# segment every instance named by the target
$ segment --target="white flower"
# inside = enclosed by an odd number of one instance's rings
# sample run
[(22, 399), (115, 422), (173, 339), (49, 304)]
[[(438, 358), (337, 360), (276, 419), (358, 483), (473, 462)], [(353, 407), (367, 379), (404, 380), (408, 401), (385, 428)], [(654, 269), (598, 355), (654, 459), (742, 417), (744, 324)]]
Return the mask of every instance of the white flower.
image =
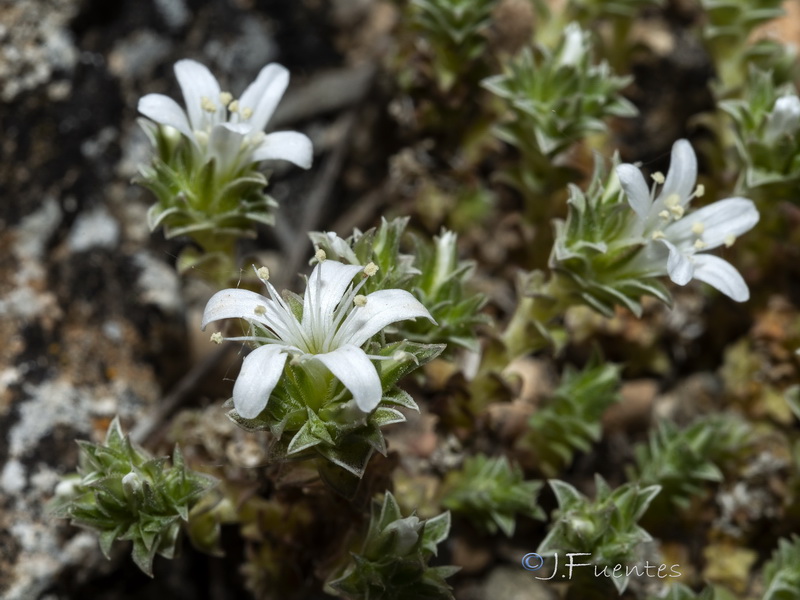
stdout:
[(215, 158), (223, 172), (235, 165), (245, 165), (267, 159), (283, 159), (305, 168), (310, 168), (313, 154), (311, 142), (304, 134), (291, 131), (264, 134), (264, 130), (288, 85), (289, 73), (284, 67), (271, 63), (262, 69), (257, 78), (238, 99), (221, 90), (217, 80), (205, 66), (195, 61), (186, 59), (177, 62), (174, 68), (186, 105), (186, 112), (172, 98), (159, 94), (148, 94), (139, 100), (138, 111), (156, 123), (174, 128), (190, 140), (206, 159)]
[(715, 202), (687, 215), (686, 211), (692, 198), (703, 195), (703, 186), (695, 187), (697, 175), (697, 160), (691, 145), (684, 139), (673, 144), (670, 168), (666, 178), (657, 173), (653, 177), (657, 184), (664, 183), (657, 197), (654, 188), (649, 189), (639, 169), (629, 164), (619, 165), (616, 171), (629, 203), (637, 218), (632, 234), (644, 237), (649, 243), (642, 256), (645, 263), (655, 273), (668, 273), (671, 280), (679, 285), (686, 285), (692, 278), (704, 281), (736, 301), (743, 302), (749, 298), (749, 291), (742, 277), (732, 265), (718, 257), (699, 253), (722, 245), (729, 246), (742, 234), (751, 229), (759, 221), (759, 214), (753, 202), (745, 198), (735, 197)]
[[(233, 399), (236, 410), (243, 418), (254, 418), (264, 409), (283, 372), (288, 355), (309, 368), (312, 375), (322, 367), (334, 375), (350, 392), (361, 412), (371, 412), (382, 399), (382, 385), (376, 369), (371, 360), (384, 358), (369, 355), (361, 348), (367, 341), (387, 326), (398, 321), (420, 317), (434, 321), (426, 308), (407, 291), (396, 289), (380, 290), (365, 296), (358, 293), (369, 274), (374, 273), (377, 268), (371, 264), (363, 267), (322, 259), (309, 277), (303, 303), (302, 319), (298, 320), (287, 303), (268, 281), (269, 272), (263, 267), (256, 272), (268, 289), (269, 298), (247, 290), (231, 289), (220, 291), (209, 300), (203, 316), (202, 327), (213, 321), (230, 318), (243, 318), (258, 327), (262, 334), (229, 339), (247, 340), (261, 344), (245, 358), (233, 390)], [(353, 278), (361, 273), (361, 281), (353, 285)]]
[(782, 137), (787, 135), (791, 136), (795, 135), (800, 125), (800, 99), (795, 95), (786, 95), (777, 99), (772, 111), (768, 116), (764, 136), (764, 140), (768, 143), (773, 143)]

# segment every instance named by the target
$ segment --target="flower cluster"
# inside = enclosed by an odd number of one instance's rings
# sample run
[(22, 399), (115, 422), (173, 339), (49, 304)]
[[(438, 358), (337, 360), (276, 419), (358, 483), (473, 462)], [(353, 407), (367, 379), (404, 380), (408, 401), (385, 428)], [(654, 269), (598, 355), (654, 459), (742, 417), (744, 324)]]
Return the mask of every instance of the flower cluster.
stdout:
[(749, 297), (749, 290), (743, 278), (731, 264), (716, 256), (703, 253), (721, 246), (730, 247), (738, 237), (753, 228), (759, 220), (759, 213), (752, 201), (745, 198), (735, 197), (715, 202), (694, 212), (687, 212), (692, 199), (704, 195), (704, 186), (696, 185), (697, 173), (697, 160), (691, 145), (685, 140), (679, 140), (673, 146), (670, 168), (666, 177), (659, 173), (653, 175), (654, 183), (663, 185), (656, 196), (656, 185), (649, 189), (639, 169), (629, 164), (618, 165), (617, 173), (630, 205), (636, 215), (630, 234), (642, 238), (646, 245), (634, 261), (634, 267), (649, 275), (667, 274), (675, 284), (684, 285), (693, 279), (704, 281), (738, 302), (745, 302)]
[(219, 171), (224, 173), (260, 160), (275, 159), (286, 160), (304, 168), (311, 167), (312, 153), (311, 141), (303, 134), (290, 131), (265, 134), (264, 131), (288, 85), (289, 73), (284, 67), (271, 63), (263, 68), (256, 79), (237, 100), (230, 92), (222, 90), (217, 80), (205, 66), (193, 60), (186, 59), (175, 63), (175, 74), (182, 91), (186, 107), (185, 111), (172, 99), (162, 94), (148, 94), (139, 100), (138, 111), (159, 125), (172, 127), (190, 141), (203, 164), (212, 159), (216, 160)]
[(264, 130), (288, 84), (289, 75), (286, 69), (276, 64), (267, 65), (238, 99), (222, 88), (206, 67), (192, 60), (182, 60), (175, 64), (175, 74), (184, 96), (185, 110), (172, 99), (160, 94), (148, 94), (139, 101), (138, 109), (147, 119), (138, 120), (157, 152), (150, 166), (141, 166), (138, 182), (156, 194), (157, 202), (147, 211), (150, 230), (163, 226), (167, 237), (188, 235), (200, 249), (188, 247), (179, 258), (178, 265), (184, 271), (203, 262), (205, 272), (215, 272), (211, 278), (221, 285), (237, 270), (235, 246), (238, 238), (254, 236), (256, 224), (274, 224), (275, 201), (263, 192), (268, 180), (258, 168), (262, 160), (286, 160), (304, 168), (310, 168), (313, 154), (311, 142), (304, 134), (288, 131), (265, 134)]
[[(373, 262), (381, 267), (379, 273), (367, 283), (367, 288), (397, 287), (411, 291), (429, 310), (434, 320), (422, 320), (400, 324), (398, 334), (403, 339), (425, 343), (447, 343), (449, 352), (458, 347), (479, 351), (476, 327), (489, 321), (481, 311), (486, 302), (485, 295), (472, 290), (471, 281), (474, 265), (472, 261), (458, 260), (457, 233), (443, 229), (440, 235), (434, 237), (433, 243), (416, 236), (411, 239), (407, 231), (408, 218), (398, 218), (391, 221), (383, 220), (380, 226), (363, 233), (357, 230), (345, 240), (332, 233), (312, 232), (310, 236), (314, 244), (333, 257), (350, 264)], [(401, 246), (413, 239), (413, 254), (401, 253)]]
[[(384, 289), (365, 294), (360, 293), (370, 277), (379, 272), (376, 264), (350, 265), (327, 259), (324, 251), (319, 250), (316, 256), (318, 263), (310, 275), (304, 296), (280, 296), (269, 281), (269, 272), (264, 266), (255, 271), (267, 289), (268, 297), (243, 289), (221, 290), (208, 301), (201, 326), (223, 319), (243, 319), (249, 327), (248, 334), (228, 339), (250, 342), (256, 347), (245, 359), (233, 390), (233, 418), (246, 428), (270, 429), (276, 438), (273, 456), (297, 458), (320, 455), (359, 478), (374, 449), (385, 454), (385, 442), (379, 428), (384, 425), (404, 421), (405, 417), (394, 406), (417, 408), (411, 397), (393, 386), (401, 376), (439, 354), (444, 346), (400, 342), (387, 344), (372, 340), (388, 326), (399, 321), (418, 318), (433, 319), (425, 307), (408, 291), (396, 289)], [(222, 335), (217, 333), (211, 338), (222, 342)]]

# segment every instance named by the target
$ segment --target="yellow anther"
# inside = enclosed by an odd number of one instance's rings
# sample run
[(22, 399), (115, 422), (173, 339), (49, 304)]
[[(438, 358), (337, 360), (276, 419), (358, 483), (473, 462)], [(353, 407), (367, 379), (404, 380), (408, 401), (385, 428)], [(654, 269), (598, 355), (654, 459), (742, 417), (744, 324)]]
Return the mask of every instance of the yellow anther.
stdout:
[(253, 109), (248, 107), (244, 107), (246, 108), (241, 109), (241, 113), (242, 117), (246, 120), (250, 118), (253, 114)]
[(670, 212), (674, 215), (676, 219), (680, 219), (684, 214), (685, 213), (685, 209), (681, 206), (679, 205), (670, 207)]
[(664, 184), (665, 181), (665, 177), (663, 173), (659, 172), (654, 172), (651, 176), (654, 181), (658, 184)]
[(221, 344), (223, 341), (223, 337), (221, 333), (217, 332), (216, 332), (211, 335), (210, 340), (211, 341), (216, 344)]
[(651, 238), (653, 240), (657, 240), (666, 238), (664, 232), (660, 230), (657, 230), (652, 233)]
[(663, 210), (658, 213), (658, 215), (662, 220), (669, 221), (671, 217), (670, 218), (670, 214), (667, 210)]
[(700, 239), (697, 239), (694, 243), (694, 248), (697, 250), (701, 250), (707, 247), (707, 244)]
[(231, 103), (233, 99), (233, 95), (229, 92), (224, 91), (220, 93), (219, 98), (222, 105), (226, 107)]
[(265, 306), (261, 305), (256, 305), (254, 308), (254, 313), (257, 315), (262, 316), (266, 314), (267, 310)]
[(205, 112), (213, 113), (217, 111), (217, 106), (210, 98), (203, 96), (201, 99), (201, 107)]
[(233, 113), (237, 113), (239, 110), (239, 101), (237, 100), (232, 100), (227, 106), (229, 112)]
[(699, 236), (703, 234), (705, 230), (705, 227), (703, 223), (698, 221), (693, 224), (691, 229), (694, 234)]
[(321, 249), (317, 249), (315, 253), (315, 257), (318, 262), (323, 262), (327, 259), (327, 255), (325, 251)]
[(379, 268), (379, 267), (372, 262), (369, 262), (364, 268), (363, 272), (366, 276), (370, 277), (374, 275), (378, 272)]
[(704, 196), (705, 192), (705, 186), (702, 184), (698, 184), (696, 188), (694, 196), (698, 198)]
[(268, 281), (270, 276), (270, 272), (268, 268), (265, 266), (261, 266), (257, 271), (257, 276), (263, 281)]
[(353, 301), (355, 306), (359, 307), (363, 307), (366, 305), (367, 301), (367, 297), (363, 295), (359, 294), (360, 295), (356, 295)]
[(670, 209), (676, 206), (680, 206), (680, 197), (677, 193), (673, 193), (666, 198), (664, 202), (665, 206)]
[(730, 248), (735, 242), (736, 238), (732, 233), (724, 238), (724, 244), (726, 248)]

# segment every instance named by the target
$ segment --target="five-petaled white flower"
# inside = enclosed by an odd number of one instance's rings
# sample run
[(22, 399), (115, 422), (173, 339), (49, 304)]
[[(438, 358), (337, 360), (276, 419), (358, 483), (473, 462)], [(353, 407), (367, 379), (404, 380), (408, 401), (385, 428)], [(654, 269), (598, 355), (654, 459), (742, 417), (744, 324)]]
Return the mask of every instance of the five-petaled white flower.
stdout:
[[(372, 262), (365, 267), (326, 260), (320, 250), (317, 257), (321, 260), (308, 279), (301, 320), (297, 319), (288, 304), (268, 281), (269, 273), (265, 267), (258, 269), (257, 274), (268, 290), (269, 298), (248, 290), (232, 289), (219, 291), (207, 303), (202, 322), (203, 329), (210, 322), (230, 318), (243, 318), (256, 327), (254, 335), (228, 339), (246, 340), (261, 344), (245, 358), (233, 390), (233, 402), (238, 413), (245, 418), (255, 418), (266, 406), (270, 396), (281, 377), (288, 355), (313, 370), (322, 366), (332, 373), (351, 393), (360, 411), (371, 412), (382, 399), (382, 384), (372, 361), (387, 357), (369, 356), (362, 348), (367, 341), (387, 326), (398, 321), (420, 317), (434, 320), (424, 306), (407, 291), (398, 289), (379, 290), (365, 296), (358, 293), (367, 278), (378, 270)], [(360, 273), (362, 280), (353, 285), (353, 278)]]
[(730, 247), (737, 237), (751, 229), (759, 221), (759, 213), (751, 200), (735, 197), (715, 202), (689, 214), (685, 214), (691, 199), (704, 193), (703, 185), (695, 187), (697, 176), (697, 159), (691, 146), (687, 140), (679, 140), (673, 145), (669, 171), (666, 177), (659, 173), (653, 175), (656, 184), (663, 184), (660, 193), (656, 196), (656, 185), (649, 189), (640, 170), (631, 164), (618, 165), (616, 171), (629, 203), (636, 214), (636, 222), (632, 234), (645, 238), (648, 244), (643, 253), (643, 265), (656, 274), (668, 273), (672, 281), (679, 285), (684, 285), (694, 278), (705, 282), (737, 301), (742, 302), (749, 298), (749, 291), (744, 280), (733, 266), (721, 258), (698, 252), (723, 246)]
[(263, 68), (256, 79), (237, 100), (230, 92), (222, 91), (217, 80), (205, 66), (193, 60), (184, 59), (177, 62), (174, 68), (186, 105), (186, 112), (172, 99), (162, 94), (149, 94), (140, 99), (137, 110), (158, 124), (172, 127), (188, 138), (205, 159), (216, 158), (218, 168), (224, 172), (232, 167), (268, 159), (283, 159), (305, 168), (311, 167), (313, 151), (309, 137), (294, 131), (275, 132), (265, 135), (264, 130), (288, 85), (289, 72), (279, 64), (269, 64)]

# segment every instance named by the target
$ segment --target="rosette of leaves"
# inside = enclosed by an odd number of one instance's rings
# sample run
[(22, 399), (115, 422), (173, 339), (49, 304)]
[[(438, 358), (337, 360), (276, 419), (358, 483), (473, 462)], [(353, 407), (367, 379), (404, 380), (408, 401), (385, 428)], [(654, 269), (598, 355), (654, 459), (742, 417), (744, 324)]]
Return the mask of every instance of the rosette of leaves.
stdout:
[(715, 62), (721, 86), (717, 93), (725, 95), (729, 90), (739, 87), (744, 81), (747, 65), (755, 62), (765, 67), (779, 60), (784, 51), (778, 42), (763, 39), (755, 44), (748, 43), (748, 39), (755, 28), (764, 23), (783, 15), (782, 0), (701, 0), (700, 4), (705, 14), (703, 33)]
[(571, 464), (576, 451), (589, 451), (592, 443), (599, 441), (601, 434), (601, 418), (607, 408), (619, 400), (620, 366), (604, 363), (597, 356), (582, 371), (567, 367), (559, 385), (551, 397), (529, 417), (528, 432), (518, 443), (521, 448), (531, 450), (537, 458), (538, 466), (546, 475), (553, 476), (561, 469)]
[(474, 351), (479, 349), (476, 327), (488, 322), (488, 317), (480, 312), (487, 301), (486, 295), (470, 291), (470, 282), (474, 269), (474, 262), (458, 260), (457, 233), (445, 230), (431, 242), (418, 235), (413, 238), (413, 254), (401, 253), (402, 242), (407, 239), (406, 227), (409, 219), (405, 217), (387, 221), (383, 219), (379, 227), (363, 233), (357, 230), (346, 240), (331, 233), (313, 232), (309, 235), (313, 243), (325, 251), (328, 257), (352, 264), (365, 264), (373, 261), (380, 269), (364, 286), (367, 291), (395, 287), (409, 291), (427, 308), (437, 324), (428, 321), (402, 322), (396, 325), (397, 337), (420, 343), (440, 343), (462, 347)]
[(226, 172), (221, 172), (215, 160), (199, 161), (198, 152), (189, 139), (169, 127), (151, 124), (143, 127), (155, 149), (155, 154), (150, 165), (141, 165), (136, 182), (154, 193), (158, 201), (148, 209), (147, 219), (151, 232), (162, 227), (167, 238), (186, 235), (199, 245), (201, 252), (193, 248), (186, 249), (179, 258), (178, 267), (183, 271), (202, 264), (209, 271), (215, 263), (222, 263), (219, 268), (230, 270), (236, 241), (241, 238), (255, 237), (258, 224), (273, 225), (277, 204), (265, 191), (268, 179), (257, 169), (259, 163), (238, 163)]
[(660, 422), (656, 431), (652, 432), (648, 441), (637, 446), (634, 450), (637, 467), (628, 469), (628, 477), (644, 485), (658, 484), (663, 489), (658, 502), (670, 502), (683, 510), (689, 506), (692, 497), (701, 494), (708, 483), (721, 481), (723, 477), (722, 467), (733, 459), (738, 451), (747, 444), (751, 431), (745, 422), (728, 415), (716, 415), (698, 419), (685, 429), (667, 421)]
[(766, 590), (763, 596), (763, 600), (790, 600), (796, 598), (800, 587), (800, 537), (794, 535), (789, 539), (779, 539), (778, 546), (771, 558), (764, 566), (763, 574), (764, 586)]
[[(370, 459), (375, 451), (385, 455), (388, 451), (381, 427), (406, 421), (404, 414), (398, 409), (403, 408), (418, 411), (418, 406), (409, 394), (395, 385), (402, 377), (433, 359), (443, 351), (443, 346), (402, 341), (385, 345), (371, 342), (366, 349), (370, 355), (386, 357), (375, 364), (383, 390), (382, 399), (373, 412), (365, 413), (356, 407), (342, 383), (334, 379), (329, 386), (323, 388), (300, 366), (288, 362), (282, 376), (273, 391), (265, 409), (254, 419), (245, 419), (234, 410), (229, 411), (229, 417), (246, 430), (269, 430), (274, 437), (270, 450), (271, 460), (299, 460), (316, 459), (320, 476), (336, 491), (348, 497), (353, 495)], [(232, 407), (232, 401), (228, 401), (225, 407)]]
[(748, 82), (743, 98), (723, 101), (719, 105), (732, 119), (735, 125), (736, 147), (744, 168), (740, 177), (739, 187), (749, 190), (764, 187), (763, 194), (774, 201), (776, 194), (779, 198), (794, 199), (800, 189), (800, 102), (793, 84), (776, 85), (772, 72), (752, 68), (749, 73)]
[(552, 181), (556, 170), (551, 159), (588, 134), (607, 130), (603, 119), (614, 116), (628, 117), (637, 115), (637, 109), (619, 93), (629, 84), (631, 78), (615, 76), (607, 62), (593, 63), (590, 34), (575, 23), (570, 23), (564, 30), (555, 49), (540, 46), (525, 49), (509, 62), (503, 74), (490, 77), (481, 82), (485, 88), (505, 101), (508, 111), (508, 121), (497, 127), (496, 134), (502, 140), (518, 148), (523, 158), (519, 168), (509, 173), (510, 182), (524, 192), (538, 190), (542, 181)]
[(643, 244), (641, 237), (631, 234), (632, 211), (620, 187), (618, 179), (614, 173), (607, 173), (602, 161), (598, 156), (590, 185), (585, 192), (573, 184), (569, 185), (568, 213), (566, 221), (555, 220), (555, 240), (550, 258), (550, 267), (561, 279), (560, 294), (570, 293), (575, 301), (586, 305), (606, 316), (613, 316), (615, 306), (623, 306), (638, 316), (642, 314), (641, 299), (643, 295), (652, 296), (669, 305), (671, 298), (665, 286), (657, 279), (641, 269), (635, 259)]
[[(600, 568), (636, 562), (637, 552), (641, 544), (652, 540), (650, 534), (637, 524), (661, 488), (656, 485), (643, 487), (636, 484), (628, 483), (612, 490), (600, 475), (595, 475), (596, 496), (593, 502), (568, 483), (558, 480), (549, 481), (559, 506), (552, 515), (553, 520), (550, 530), (537, 551), (541, 555), (570, 552), (584, 552), (592, 555), (584, 558)], [(620, 594), (627, 587), (629, 576), (610, 577)], [(593, 585), (597, 585), (596, 578), (590, 577)]]
[(325, 591), (350, 600), (390, 600), (453, 599), (452, 591), (445, 579), (458, 571), (458, 567), (448, 566), (431, 567), (428, 563), (437, 553), (437, 546), (447, 538), (450, 527), (450, 513), (446, 512), (427, 520), (421, 520), (414, 515), (403, 517), (399, 505), (391, 493), (387, 492), (382, 503), (374, 502), (368, 531), (359, 551), (351, 553), (351, 559), (327, 583)]
[(411, 22), (419, 37), (426, 43), (431, 56), (434, 79), (443, 92), (450, 90), (471, 68), (474, 62), (484, 55), (487, 43), (486, 31), (491, 22), (491, 14), (498, 0), (411, 0), (410, 5)]
[(442, 505), (455, 513), (463, 515), (478, 528), (491, 534), (495, 534), (499, 530), (509, 537), (514, 535), (517, 514), (534, 519), (545, 520), (546, 516), (536, 501), (543, 482), (537, 481), (525, 481), (521, 468), (517, 464), (512, 465), (506, 457), (490, 458), (482, 454), (467, 458), (459, 470), (449, 472), (443, 484)]
[(65, 478), (56, 490), (57, 494), (49, 508), (57, 516), (71, 519), (72, 523), (92, 530), (98, 534), (101, 549), (108, 558), (114, 540), (129, 540), (133, 542), (132, 559), (142, 571), (152, 576), (152, 562), (156, 554), (169, 558), (174, 557), (181, 527), (188, 522), (190, 510), (215, 483), (212, 477), (187, 469), (179, 448), (175, 447), (171, 467), (165, 457), (154, 458), (142, 449), (134, 446), (123, 432), (116, 417), (109, 426), (104, 443), (98, 444), (79, 440), (80, 451), (78, 473)]

